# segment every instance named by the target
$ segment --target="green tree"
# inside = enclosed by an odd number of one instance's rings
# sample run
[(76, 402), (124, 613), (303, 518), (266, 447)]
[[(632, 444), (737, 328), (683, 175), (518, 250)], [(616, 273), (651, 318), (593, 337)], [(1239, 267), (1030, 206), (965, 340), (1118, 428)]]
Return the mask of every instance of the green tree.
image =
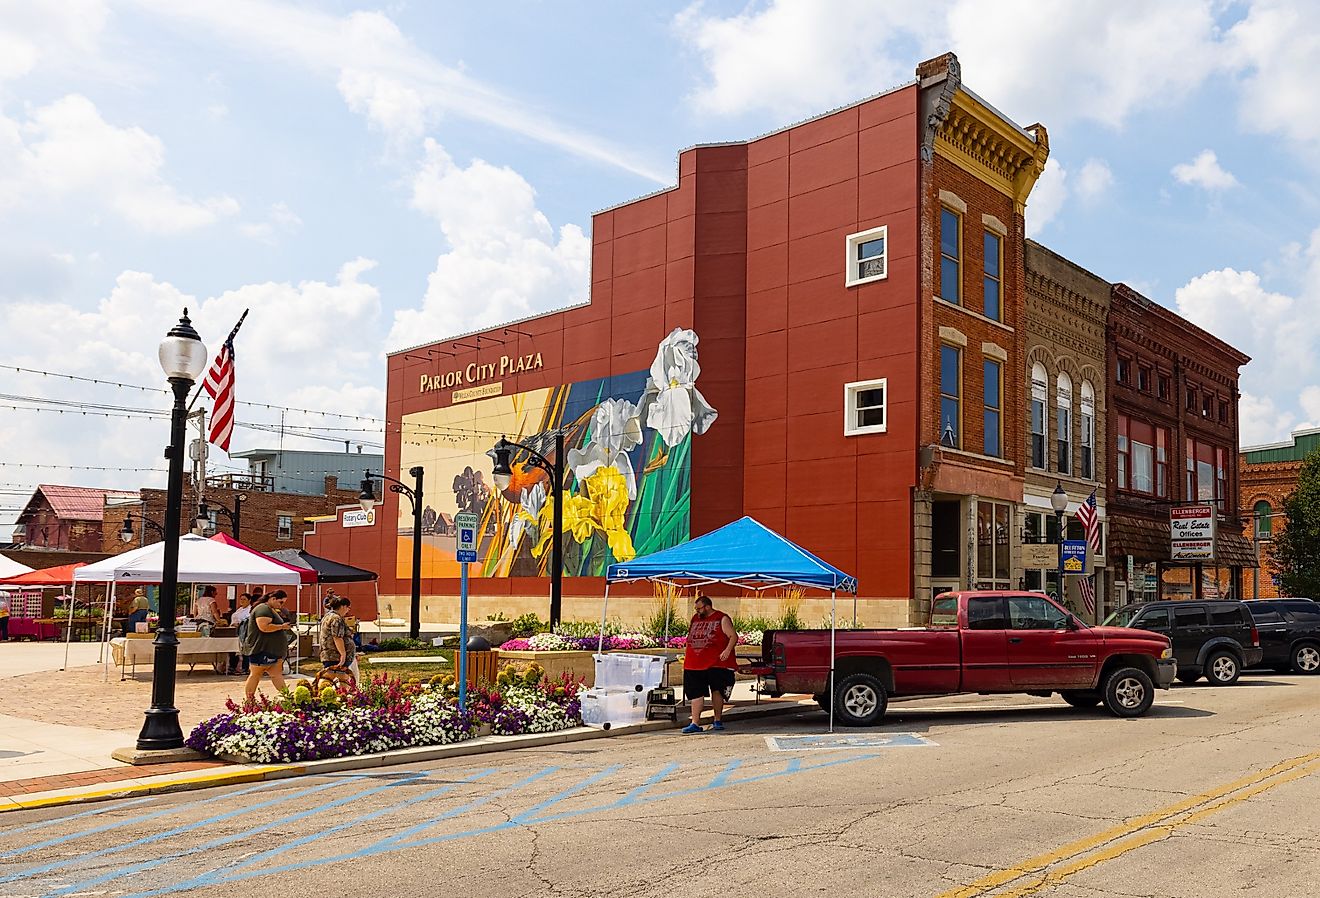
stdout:
[(1279, 578), (1280, 591), (1285, 595), (1311, 597), (1320, 597), (1320, 450), (1316, 450), (1304, 460), (1295, 489), (1284, 502), (1285, 527), (1283, 531), (1274, 535), (1268, 551), (1269, 559)]

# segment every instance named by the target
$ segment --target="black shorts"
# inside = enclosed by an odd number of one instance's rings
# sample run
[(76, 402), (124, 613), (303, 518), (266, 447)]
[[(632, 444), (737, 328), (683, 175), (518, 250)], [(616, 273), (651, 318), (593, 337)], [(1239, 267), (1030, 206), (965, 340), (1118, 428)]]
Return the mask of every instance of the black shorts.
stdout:
[(257, 652), (248, 657), (250, 665), (264, 667), (274, 666), (283, 662), (283, 657), (269, 654)]
[(686, 699), (710, 697), (712, 689), (719, 691), (726, 700), (730, 700), (735, 680), (735, 671), (727, 668), (711, 668), (702, 670), (684, 670), (683, 679), (684, 694)]

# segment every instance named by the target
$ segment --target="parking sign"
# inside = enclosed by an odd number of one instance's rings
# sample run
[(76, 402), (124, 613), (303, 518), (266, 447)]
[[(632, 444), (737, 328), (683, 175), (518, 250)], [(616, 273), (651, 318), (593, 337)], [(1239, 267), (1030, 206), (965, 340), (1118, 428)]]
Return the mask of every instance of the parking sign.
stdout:
[(457, 561), (471, 563), (477, 561), (477, 538), (478, 516), (471, 513), (458, 513), (454, 518), (457, 529), (456, 553)]

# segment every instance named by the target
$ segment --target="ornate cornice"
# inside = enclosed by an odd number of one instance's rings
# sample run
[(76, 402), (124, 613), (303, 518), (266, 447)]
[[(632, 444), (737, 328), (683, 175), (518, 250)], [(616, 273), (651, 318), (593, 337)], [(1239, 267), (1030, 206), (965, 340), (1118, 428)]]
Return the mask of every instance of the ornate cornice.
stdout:
[(947, 53), (942, 56), (922, 63), (917, 70), (922, 89), (939, 83), (938, 90), (923, 91), (924, 121), (920, 151), (922, 161), (928, 163), (933, 160), (936, 135), (947, 119), (952, 107), (954, 97), (961, 85), (961, 65), (955, 54)]
[(1032, 126), (1033, 134), (1028, 134), (965, 90), (956, 90), (944, 120), (938, 125), (934, 142), (935, 150), (966, 170), (1012, 197), (1019, 212), (1024, 210), (1027, 197), (1044, 167), (1049, 151), (1048, 136), (1044, 127), (1038, 124)]

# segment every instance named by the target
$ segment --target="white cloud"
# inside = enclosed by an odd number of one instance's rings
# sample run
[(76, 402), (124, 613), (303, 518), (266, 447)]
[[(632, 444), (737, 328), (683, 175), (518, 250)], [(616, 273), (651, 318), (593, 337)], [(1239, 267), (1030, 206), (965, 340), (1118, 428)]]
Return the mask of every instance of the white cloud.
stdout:
[(727, 17), (705, 14), (699, 2), (675, 16), (674, 29), (701, 57), (707, 70), (708, 80), (691, 95), (697, 108), (712, 115), (726, 115), (761, 109), (786, 117), (808, 115), (873, 94), (913, 78), (914, 61), (906, 45), (933, 20), (939, 4), (890, 4), (880, 16), (871, 0), (776, 0)]
[(266, 222), (246, 222), (239, 225), (238, 230), (244, 236), (272, 246), (279, 245), (279, 236), (296, 233), (301, 229), (303, 223), (301, 218), (288, 207), (283, 201), (271, 205)]
[(1207, 149), (1200, 152), (1190, 163), (1179, 163), (1172, 168), (1172, 175), (1181, 183), (1212, 191), (1224, 190), (1238, 185), (1237, 179), (1220, 165), (1214, 151)]
[(105, 0), (62, 0), (58, 2), (34, 2), (30, 0), (0, 0), (0, 83), (27, 75), (43, 64), (57, 64), (84, 59), (93, 54), (108, 16)]
[(1028, 236), (1035, 236), (1054, 219), (1064, 204), (1069, 194), (1068, 174), (1060, 162), (1050, 158), (1036, 183), (1028, 200), (1028, 211), (1026, 215), (1026, 229)]
[(425, 161), (412, 182), (414, 207), (437, 220), (450, 249), (438, 258), (421, 309), (397, 311), (387, 345), (393, 348), (413, 345), (586, 300), (591, 242), (578, 226), (568, 225), (556, 231), (535, 205), (535, 191), (516, 171), (477, 160), (466, 167), (457, 166), (442, 147), (428, 138)]
[(78, 203), (82, 212), (89, 197), (139, 229), (154, 233), (167, 234), (197, 229), (239, 212), (238, 202), (225, 195), (196, 200), (181, 194), (163, 178), (164, 148), (160, 139), (138, 127), (120, 127), (107, 122), (89, 99), (77, 94), (70, 94), (48, 105), (33, 109), (23, 121), (0, 116), (0, 208), (12, 216), (17, 206), (48, 205), (68, 200)]
[(1278, 0), (1254, 0), (1245, 16), (1228, 31), (1225, 42), (1227, 62), (1239, 73), (1239, 118), (1243, 128), (1260, 133), (1281, 133), (1298, 143), (1313, 144), (1320, 140), (1320, 101), (1307, 74), (1320, 68), (1320, 44), (1315, 37), (1320, 31), (1320, 9), (1313, 3), (1282, 2)]
[(1243, 391), (1239, 401), (1239, 446), (1244, 447), (1254, 446), (1286, 439), (1288, 434), (1294, 427), (1296, 419), (1293, 414), (1280, 411), (1270, 397), (1259, 397)]
[[(211, 297), (197, 298), (145, 272), (122, 271), (109, 293), (88, 310), (53, 300), (17, 300), (0, 290), (0, 354), (8, 364), (150, 386), (165, 384), (156, 357), (158, 341), (186, 307), (212, 354), (245, 309), (251, 310), (236, 340), (236, 391), (239, 400), (380, 417), (384, 404), (384, 364), (379, 350), (380, 290), (361, 279), (376, 263), (360, 258), (342, 265), (333, 281), (247, 284)], [(167, 425), (159, 419), (133, 419), (7, 410), (6, 419), (22, 425), (0, 428), (0, 457), (17, 462), (135, 467), (161, 466), (157, 449), (167, 439)], [(9, 372), (5, 382), (14, 394), (108, 403), (140, 409), (168, 409), (166, 395), (113, 389)], [(161, 483), (160, 475), (43, 471), (24, 474), (36, 480), (127, 485)], [(235, 430), (233, 451), (270, 445), (277, 436), (242, 428)], [(284, 420), (288, 426), (332, 427), (356, 422), (289, 413)], [(279, 422), (279, 412), (239, 405), (239, 421)], [(284, 445), (326, 449), (343, 444), (286, 436)], [(379, 434), (345, 431), (347, 439), (380, 442)], [(223, 453), (213, 449), (213, 459), (225, 464)]]
[[(950, 49), (959, 55), (967, 84), (1011, 115), (1057, 127), (1071, 120), (1088, 119), (1119, 127), (1135, 110), (1170, 104), (1200, 84), (1216, 64), (1214, 6), (1210, 0), (1174, 0), (1154, 5), (1139, 0), (1091, 0), (1043, 5), (1037, 0), (1001, 0), (995, 4), (966, 0), (877, 6), (867, 0), (770, 0), (729, 16), (709, 14), (698, 3), (675, 17), (676, 31), (704, 62), (705, 80), (692, 96), (699, 110), (718, 116), (762, 109), (784, 117), (813, 113), (867, 96), (913, 79), (915, 60)], [(1150, 65), (1151, 59), (1177, 59), (1177, 65)]]
[(136, 4), (209, 39), (224, 38), (247, 50), (258, 50), (332, 79), (347, 104), (383, 130), (396, 145), (405, 145), (425, 133), (427, 126), (441, 114), (453, 113), (528, 137), (580, 157), (609, 165), (661, 184), (673, 183), (674, 176), (596, 136), (582, 133), (498, 92), (456, 68), (444, 64), (417, 47), (385, 13), (356, 11), (342, 17), (301, 6), (272, 0), (228, 0), (224, 3), (180, 3), (175, 0), (133, 0)]
[(1075, 189), (1080, 198), (1087, 201), (1094, 201), (1106, 193), (1113, 184), (1114, 178), (1110, 168), (1105, 160), (1092, 158), (1086, 161), (1078, 173), (1075, 182)]

